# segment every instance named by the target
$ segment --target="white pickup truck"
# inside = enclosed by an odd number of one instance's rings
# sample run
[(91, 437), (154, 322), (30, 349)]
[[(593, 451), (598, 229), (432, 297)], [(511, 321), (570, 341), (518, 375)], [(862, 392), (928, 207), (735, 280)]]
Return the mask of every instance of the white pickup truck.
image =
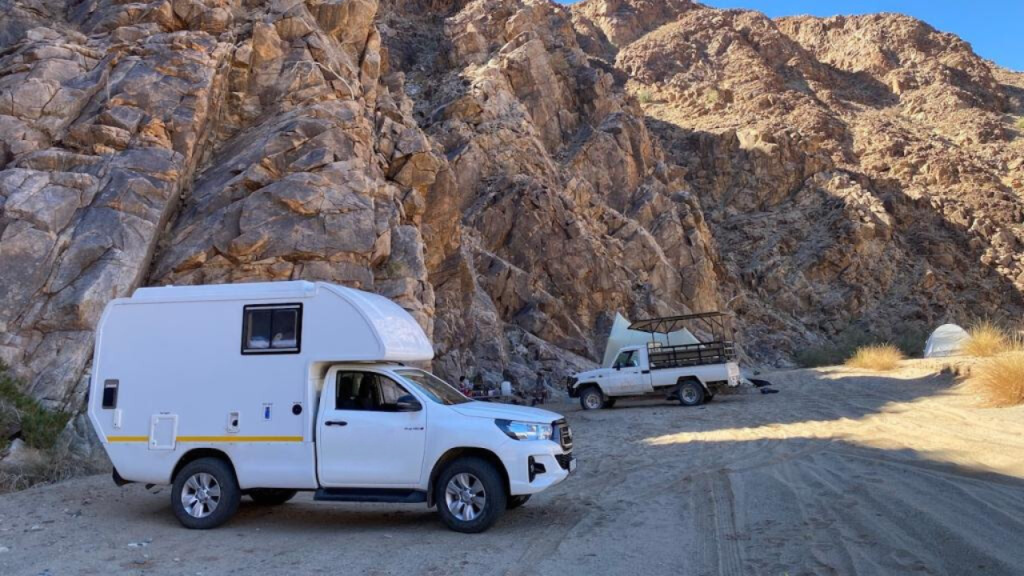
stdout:
[(212, 286), (141, 288), (130, 298), (112, 300), (98, 325), (89, 403), (89, 417), (114, 466), (114, 481), (171, 485), (171, 508), (184, 527), (201, 529), (217, 527), (233, 516), (243, 495), (262, 505), (284, 504), (299, 491), (311, 491), (316, 501), (424, 503), (436, 507), (443, 524), (459, 532), (479, 532), (491, 527), (506, 509), (521, 506), (529, 497), (566, 479), (576, 466), (571, 432), (563, 416), (542, 410), (472, 401), (431, 373), (404, 364), (431, 360), (434, 351), (418, 323), (403, 309), (381, 296), (330, 284), (299, 281)]
[[(568, 391), (571, 397), (578, 398), (584, 411), (612, 407), (618, 398), (659, 393), (686, 406), (697, 406), (712, 398), (723, 387), (734, 387), (740, 384), (740, 372), (726, 314), (715, 312), (638, 321), (629, 326), (630, 331), (647, 333), (652, 336), (652, 342), (621, 347), (610, 366), (576, 374), (568, 381)], [(686, 336), (687, 343), (673, 345), (670, 338), (673, 334)], [(704, 341), (694, 338), (693, 333), (712, 335)], [(694, 324), (700, 325), (704, 329), (691, 331), (685, 327)]]

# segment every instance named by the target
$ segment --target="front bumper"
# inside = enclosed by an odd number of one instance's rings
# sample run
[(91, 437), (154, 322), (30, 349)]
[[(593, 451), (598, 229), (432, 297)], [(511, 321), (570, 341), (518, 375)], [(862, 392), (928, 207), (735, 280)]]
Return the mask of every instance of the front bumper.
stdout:
[(579, 398), (579, 392), (576, 386), (578, 382), (577, 378), (573, 377), (569, 377), (567, 380), (567, 389), (568, 395), (572, 398)]
[(574, 472), (577, 466), (576, 459), (572, 452), (572, 438), (570, 429), (563, 419), (554, 423), (557, 431), (556, 436), (552, 441), (510, 441), (505, 447), (503, 461), (509, 474), (510, 495), (535, 494), (562, 482)]

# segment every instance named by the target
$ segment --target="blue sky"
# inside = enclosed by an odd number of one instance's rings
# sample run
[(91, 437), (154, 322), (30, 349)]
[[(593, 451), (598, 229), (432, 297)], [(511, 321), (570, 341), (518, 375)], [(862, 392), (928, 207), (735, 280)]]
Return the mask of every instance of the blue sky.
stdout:
[[(971, 43), (978, 54), (1010, 69), (1024, 71), (1024, 0), (980, 0), (969, 2), (958, 0), (710, 0), (703, 0), (706, 5), (723, 8), (742, 8), (758, 10), (772, 17), (805, 14), (820, 16), (882, 12), (900, 12), (923, 20), (940, 30), (954, 33)], [(571, 0), (558, 0), (568, 4)]]

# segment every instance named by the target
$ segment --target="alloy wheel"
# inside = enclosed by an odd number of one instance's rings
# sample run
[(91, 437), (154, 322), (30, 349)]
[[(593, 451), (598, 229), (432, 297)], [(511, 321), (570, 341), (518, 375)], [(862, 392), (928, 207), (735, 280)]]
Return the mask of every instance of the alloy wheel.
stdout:
[(470, 522), (476, 519), (483, 513), (486, 503), (486, 492), (482, 483), (475, 475), (468, 473), (461, 473), (452, 477), (446, 486), (445, 498), (448, 509), (454, 517), (462, 521)]
[(208, 473), (200, 472), (191, 476), (182, 487), (181, 502), (186, 513), (195, 518), (205, 518), (214, 512), (220, 503), (221, 495), (221, 488), (215, 477)]

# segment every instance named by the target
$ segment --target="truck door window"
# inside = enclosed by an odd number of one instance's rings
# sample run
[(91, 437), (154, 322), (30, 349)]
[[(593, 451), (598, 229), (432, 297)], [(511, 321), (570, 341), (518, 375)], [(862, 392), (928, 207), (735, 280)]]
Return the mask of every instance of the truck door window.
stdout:
[(621, 368), (633, 367), (637, 367), (638, 365), (636, 358), (636, 351), (626, 351), (620, 353), (615, 362), (615, 364)]
[(280, 305), (253, 305), (245, 306), (243, 311), (242, 354), (295, 353), (300, 352), (302, 304), (282, 304)]
[(397, 411), (397, 400), (409, 393), (393, 380), (385, 376), (373, 373), (363, 372), (338, 372), (336, 383), (336, 410), (351, 410), (393, 412)]

